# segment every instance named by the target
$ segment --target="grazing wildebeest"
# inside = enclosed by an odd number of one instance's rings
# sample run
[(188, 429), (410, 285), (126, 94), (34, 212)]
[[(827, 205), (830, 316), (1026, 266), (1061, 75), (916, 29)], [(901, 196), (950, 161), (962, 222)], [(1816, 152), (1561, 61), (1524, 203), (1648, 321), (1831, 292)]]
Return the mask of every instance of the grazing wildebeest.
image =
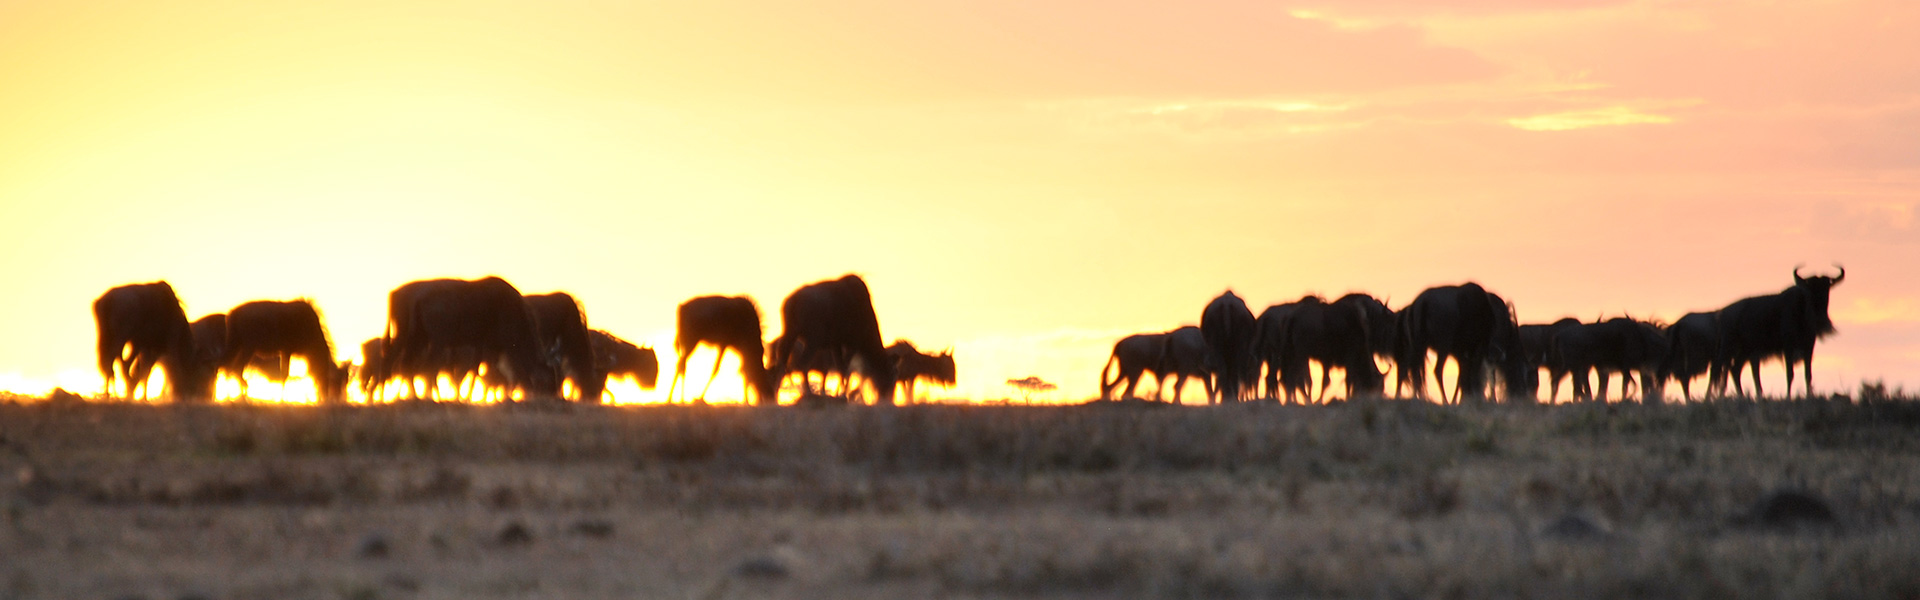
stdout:
[(390, 370), (409, 379), (416, 375), (437, 373), (436, 368), (454, 368), (464, 373), (483, 364), (497, 368), (504, 381), (520, 388), (528, 399), (553, 399), (560, 393), (560, 380), (539, 343), (534, 316), (518, 289), (496, 276), (475, 280), (436, 280), (406, 284), (390, 295), (390, 301), (404, 304), (390, 307), (389, 339), (386, 358)]
[[(217, 383), (218, 370), (225, 358), (227, 328), (226, 313), (213, 313), (195, 320), (189, 325), (194, 343), (194, 362), (198, 371), (215, 378)], [(259, 361), (263, 363), (271, 362), (276, 366), (278, 361)], [(212, 382), (208, 382), (208, 390), (213, 389)]]
[[(190, 326), (195, 340), (195, 363), (207, 377), (216, 377), (226, 358), (227, 315), (223, 313), (212, 313), (192, 322)], [(290, 378), (290, 364), (278, 353), (255, 354), (244, 369), (256, 371), (270, 381), (284, 383)], [(244, 373), (234, 373), (235, 378), (244, 384)], [(349, 364), (343, 363), (342, 368), (347, 368)], [(210, 381), (208, 389), (212, 389)]]
[(462, 355), (478, 355), (467, 348), (428, 348), (426, 333), (421, 331), (414, 312), (420, 298), (436, 291), (465, 289), (469, 281), (443, 278), (409, 282), (394, 289), (389, 296), (389, 317), (382, 339), (383, 355), (382, 368), (373, 375), (377, 380), (373, 387), (382, 387), (390, 378), (399, 377), (406, 384), (406, 398), (417, 398), (416, 379), (425, 378), (428, 397), (438, 397), (437, 379), (443, 372), (452, 376), (457, 386), (467, 373), (465, 366), (470, 363), (477, 367), (479, 362)]
[(1319, 399), (1323, 400), (1330, 381), (1327, 374), (1329, 367), (1340, 367), (1345, 373), (1348, 398), (1383, 391), (1384, 383), (1374, 359), (1371, 345), (1373, 316), (1369, 314), (1367, 302), (1348, 296), (1334, 303), (1328, 303), (1316, 296), (1308, 296), (1299, 301), (1296, 308), (1287, 316), (1281, 348), (1283, 383), (1289, 390), (1308, 386), (1308, 360), (1318, 360), (1323, 366)]
[[(1717, 314), (1708, 312), (1687, 313), (1667, 328), (1666, 333), (1669, 349), (1666, 360), (1662, 364), (1660, 376), (1664, 379), (1672, 378), (1678, 381), (1687, 400), (1691, 401), (1690, 385), (1692, 380), (1711, 371), (1716, 357)], [(1709, 389), (1713, 388), (1715, 382), (1709, 381)]]
[(563, 291), (546, 294), (524, 296), (525, 300), (534, 317), (537, 337), (541, 346), (550, 357), (558, 359), (555, 367), (562, 368), (580, 394), (580, 400), (587, 403), (598, 403), (604, 390), (606, 375), (597, 372), (595, 359), (586, 318), (575, 298)]
[(1755, 395), (1763, 395), (1759, 375), (1760, 361), (1777, 356), (1783, 358), (1786, 376), (1786, 397), (1790, 397), (1795, 361), (1805, 363), (1804, 393), (1812, 396), (1811, 365), (1816, 342), (1835, 331), (1828, 310), (1831, 288), (1844, 280), (1845, 270), (1836, 266), (1840, 270), (1834, 277), (1820, 276), (1803, 277), (1794, 269), (1795, 284), (1780, 293), (1737, 300), (1719, 311), (1714, 381), (1722, 380), (1720, 372), (1728, 368), (1737, 391), (1742, 393), (1738, 376), (1742, 365), (1751, 365)]
[(675, 375), (671, 381), (668, 397), (671, 402), (674, 390), (686, 391), (677, 386), (685, 377), (686, 367), (693, 351), (702, 343), (717, 347), (714, 369), (698, 398), (703, 400), (717, 375), (726, 351), (731, 349), (738, 353), (741, 363), (741, 374), (754, 403), (769, 404), (776, 402), (777, 373), (767, 369), (760, 317), (756, 305), (748, 297), (702, 296), (685, 301), (678, 309), (676, 338), (674, 343), (677, 356)]
[(201, 401), (211, 396), (213, 378), (208, 367), (196, 364), (193, 334), (180, 302), (172, 287), (163, 281), (114, 287), (106, 292), (92, 304), (97, 328), (97, 362), (104, 381), (104, 392), (114, 394), (116, 379), (124, 384), (124, 398), (132, 399), (137, 388), (146, 393), (146, 382), (156, 363), (166, 369), (170, 388), (175, 399), (182, 401)]
[(1518, 326), (1518, 334), (1521, 346), (1529, 368), (1537, 371), (1544, 366), (1548, 371), (1550, 382), (1550, 401), (1557, 398), (1557, 391), (1561, 381), (1567, 374), (1564, 367), (1550, 360), (1550, 352), (1554, 335), (1568, 328), (1578, 326), (1582, 323), (1575, 318), (1567, 317), (1549, 324), (1531, 324)]
[(1200, 326), (1214, 363), (1211, 370), (1216, 378), (1213, 395), (1217, 401), (1242, 401), (1257, 378), (1258, 358), (1253, 350), (1257, 332), (1255, 318), (1245, 302), (1231, 291), (1226, 291), (1209, 303), (1203, 311)]
[[(1559, 365), (1572, 376), (1573, 392), (1576, 399), (1605, 401), (1611, 372), (1621, 373), (1623, 397), (1632, 383), (1635, 371), (1640, 374), (1640, 386), (1645, 402), (1658, 402), (1658, 369), (1668, 353), (1668, 342), (1658, 327), (1621, 316), (1600, 322), (1569, 327), (1556, 333), (1552, 339), (1549, 361)], [(1598, 396), (1593, 393), (1588, 380), (1590, 371), (1597, 371), (1599, 382)]]
[[(1265, 397), (1272, 400), (1280, 400), (1283, 394), (1282, 379), (1291, 384), (1297, 384), (1300, 378), (1293, 376), (1283, 377), (1283, 358), (1281, 354), (1286, 336), (1286, 319), (1298, 306), (1298, 301), (1268, 306), (1256, 319), (1255, 352), (1257, 359), (1256, 367), (1265, 366)], [(1285, 400), (1290, 403), (1295, 401), (1296, 395), (1303, 397), (1308, 393), (1304, 387), (1285, 387), (1284, 392)]]
[(1161, 398), (1161, 389), (1170, 377), (1174, 383), (1174, 404), (1181, 404), (1184, 387), (1189, 377), (1197, 377), (1203, 384), (1210, 399), (1214, 393), (1213, 383), (1210, 377), (1209, 352), (1206, 339), (1203, 332), (1196, 326), (1183, 326), (1165, 334), (1159, 364), (1154, 370), (1156, 377), (1155, 400)]
[(875, 388), (879, 404), (892, 405), (896, 380), (893, 362), (887, 357), (868, 288), (860, 276), (849, 274), (835, 280), (819, 282), (801, 287), (787, 297), (782, 303), (783, 331), (775, 346), (774, 367), (777, 371), (793, 364), (811, 364), (820, 353), (835, 357), (835, 364), (846, 365), (850, 371), (857, 365), (866, 379)]
[[(1412, 386), (1417, 396), (1424, 396), (1424, 373), (1427, 351), (1432, 349), (1438, 357), (1433, 374), (1441, 389), (1443, 401), (1459, 401), (1464, 398), (1484, 398), (1486, 393), (1486, 367), (1491, 364), (1500, 368), (1510, 398), (1517, 399), (1528, 393), (1527, 387), (1536, 380), (1526, 372), (1526, 363), (1512, 309), (1504, 300), (1475, 283), (1426, 289), (1399, 313), (1395, 355), (1402, 382)], [(1452, 395), (1445, 390), (1444, 371), (1448, 358), (1453, 358), (1459, 372)]]
[(362, 343), (362, 365), (360, 369), (360, 378), (362, 394), (370, 401), (380, 399), (386, 381), (390, 372), (386, 358), (385, 343), (381, 337), (373, 337)]
[[(1381, 300), (1364, 293), (1350, 293), (1335, 300), (1334, 304), (1351, 306), (1362, 313), (1368, 329), (1368, 337), (1366, 343), (1371, 353), (1377, 357), (1391, 361), (1394, 349), (1396, 313)], [(1384, 392), (1384, 380), (1381, 387)]]
[(1101, 400), (1113, 400), (1112, 391), (1123, 379), (1126, 383), (1120, 399), (1131, 398), (1138, 383), (1147, 372), (1154, 372), (1157, 379), (1165, 379), (1157, 370), (1161, 362), (1161, 357), (1166, 348), (1166, 333), (1146, 333), (1130, 335), (1116, 342), (1109, 359), (1101, 372)]
[(650, 390), (656, 388), (659, 365), (656, 354), (652, 348), (642, 348), (603, 330), (594, 329), (589, 332), (590, 342), (593, 351), (596, 369), (604, 378), (623, 377), (633, 378), (641, 389)]
[(930, 355), (922, 353), (908, 340), (899, 340), (885, 349), (894, 362), (896, 380), (904, 389), (905, 401), (911, 403), (915, 401), (914, 389), (917, 380), (924, 378), (936, 384), (950, 387), (957, 383), (957, 374), (952, 352), (950, 351)]
[(331, 344), (318, 313), (309, 301), (303, 299), (292, 301), (255, 301), (242, 304), (227, 313), (227, 344), (221, 367), (240, 379), (242, 397), (246, 394), (246, 379), (242, 376), (247, 366), (263, 355), (276, 358), (282, 374), (292, 357), (299, 356), (305, 360), (316, 386), (320, 401), (324, 403), (344, 402), (343, 392), (348, 373), (335, 362)]

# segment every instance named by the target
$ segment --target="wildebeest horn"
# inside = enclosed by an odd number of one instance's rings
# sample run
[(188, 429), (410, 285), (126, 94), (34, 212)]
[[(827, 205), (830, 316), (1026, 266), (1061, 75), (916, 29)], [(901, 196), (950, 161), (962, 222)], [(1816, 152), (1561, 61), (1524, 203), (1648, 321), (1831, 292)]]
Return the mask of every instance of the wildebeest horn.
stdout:
[(1797, 284), (1804, 282), (1804, 278), (1800, 275), (1799, 276), (1798, 270), (1804, 266), (1803, 264), (1796, 266), (1793, 272), (1794, 274), (1794, 278)]
[(1844, 267), (1835, 262), (1835, 265), (1839, 272), (1837, 276), (1834, 278), (1833, 283), (1836, 284), (1840, 283), (1845, 277), (1845, 272)]

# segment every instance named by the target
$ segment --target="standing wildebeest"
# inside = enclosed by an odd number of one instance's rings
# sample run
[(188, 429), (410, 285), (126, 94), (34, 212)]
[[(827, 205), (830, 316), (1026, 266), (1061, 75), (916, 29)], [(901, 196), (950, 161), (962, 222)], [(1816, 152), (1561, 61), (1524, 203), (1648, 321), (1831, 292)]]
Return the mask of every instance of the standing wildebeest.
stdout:
[(547, 355), (558, 359), (555, 367), (563, 367), (567, 377), (579, 391), (581, 402), (598, 403), (604, 390), (606, 375), (596, 372), (596, 364), (585, 315), (576, 299), (563, 291), (546, 294), (525, 296), (525, 300), (534, 317), (537, 337), (542, 348)]
[(1803, 277), (1794, 269), (1795, 284), (1780, 293), (1743, 299), (1730, 304), (1719, 311), (1717, 349), (1713, 380), (1719, 381), (1724, 370), (1731, 369), (1732, 381), (1741, 394), (1738, 374), (1742, 365), (1751, 364), (1755, 395), (1763, 395), (1759, 375), (1760, 361), (1779, 355), (1784, 361), (1787, 390), (1786, 396), (1790, 397), (1795, 361), (1803, 362), (1805, 367), (1805, 394), (1812, 396), (1811, 364), (1817, 340), (1835, 331), (1828, 314), (1831, 287), (1842, 282), (1846, 273), (1842, 267), (1834, 277), (1820, 276)]
[(775, 346), (773, 365), (777, 371), (793, 364), (811, 364), (822, 353), (835, 358), (834, 363), (844, 365), (850, 370), (858, 363), (867, 382), (873, 383), (880, 404), (892, 405), (896, 380), (893, 362), (887, 357), (868, 288), (860, 276), (849, 274), (835, 280), (819, 282), (801, 287), (787, 297), (782, 303), (783, 331)]
[(116, 379), (124, 384), (124, 398), (133, 399), (136, 388), (144, 392), (147, 380), (156, 363), (167, 370), (169, 386), (176, 400), (197, 401), (210, 397), (213, 379), (207, 366), (196, 364), (193, 334), (178, 297), (167, 282), (126, 285), (109, 289), (93, 303), (97, 331), (97, 362), (104, 381), (104, 392), (114, 394)]
[[(1431, 349), (1438, 356), (1433, 375), (1441, 388), (1443, 400), (1458, 401), (1463, 398), (1484, 398), (1486, 391), (1486, 367), (1491, 364), (1500, 368), (1510, 398), (1518, 398), (1528, 393), (1527, 386), (1536, 380), (1526, 372), (1526, 363), (1512, 309), (1504, 300), (1475, 283), (1426, 289), (1399, 313), (1395, 355), (1402, 382), (1412, 386), (1416, 396), (1424, 396), (1426, 353)], [(1452, 395), (1445, 390), (1444, 371), (1448, 358), (1453, 358), (1459, 372)]]
[(922, 353), (910, 342), (905, 340), (899, 340), (885, 349), (894, 362), (897, 383), (904, 387), (905, 401), (911, 403), (915, 401), (914, 388), (918, 379), (924, 378), (936, 384), (950, 387), (957, 383), (955, 362), (951, 351), (930, 355)]
[(292, 357), (299, 356), (306, 360), (322, 403), (342, 403), (347, 374), (335, 361), (330, 342), (316, 310), (308, 300), (292, 301), (255, 301), (240, 305), (228, 312), (225, 357), (222, 361), (222, 367), (240, 379), (242, 397), (246, 394), (246, 379), (242, 376), (247, 366), (259, 355), (276, 356), (282, 373)]
[(726, 351), (732, 349), (739, 354), (744, 387), (755, 396), (752, 401), (763, 404), (775, 403), (777, 374), (767, 369), (760, 318), (756, 305), (748, 297), (701, 296), (686, 301), (678, 309), (676, 338), (674, 344), (677, 355), (676, 372), (670, 384), (668, 399), (673, 401), (673, 392), (677, 389), (686, 394), (678, 385), (685, 377), (686, 366), (694, 349), (703, 343), (718, 347), (714, 368), (699, 398), (704, 399), (718, 373)]
[(548, 399), (558, 397), (561, 382), (539, 344), (534, 316), (518, 289), (496, 276), (473, 281), (437, 280), (407, 284), (390, 295), (390, 301), (404, 304), (390, 307), (389, 339), (386, 359), (390, 370), (409, 379), (418, 374), (432, 375), (437, 365), (451, 366), (463, 373), (483, 363), (498, 368), (505, 381), (522, 389), (528, 399)]
[[(1120, 399), (1131, 398), (1138, 383), (1146, 372), (1153, 372), (1157, 380), (1164, 380), (1166, 376), (1158, 371), (1162, 355), (1166, 348), (1167, 334), (1163, 333), (1132, 334), (1116, 342), (1109, 359), (1101, 372), (1101, 400), (1113, 400), (1112, 391), (1123, 379), (1126, 383)], [(1117, 374), (1112, 371), (1117, 367)]]
[[(1582, 324), (1559, 331), (1552, 338), (1549, 362), (1558, 365), (1572, 375), (1573, 393), (1576, 399), (1605, 401), (1611, 372), (1621, 373), (1623, 397), (1632, 383), (1635, 371), (1640, 374), (1640, 386), (1644, 400), (1649, 403), (1658, 401), (1658, 369), (1668, 353), (1668, 342), (1658, 327), (1622, 316), (1596, 323)], [(1597, 371), (1599, 382), (1598, 396), (1594, 394), (1588, 379), (1590, 371)]]
[(654, 349), (639, 347), (603, 330), (594, 329), (589, 332), (596, 370), (605, 380), (615, 377), (629, 377), (634, 378), (641, 389), (650, 390), (656, 388), (659, 365)]
[(1339, 367), (1344, 371), (1347, 384), (1347, 396), (1350, 400), (1362, 394), (1383, 392), (1384, 384), (1376, 363), (1372, 346), (1374, 315), (1369, 314), (1369, 297), (1350, 295), (1330, 304), (1315, 296), (1304, 297), (1286, 318), (1281, 348), (1283, 383), (1289, 390), (1310, 386), (1308, 360), (1319, 360), (1323, 366), (1319, 399), (1323, 399), (1330, 382), (1327, 374), (1330, 367)]
[(1215, 383), (1213, 395), (1216, 401), (1241, 401), (1257, 379), (1258, 358), (1254, 351), (1254, 340), (1257, 332), (1255, 318), (1245, 302), (1231, 291), (1227, 291), (1210, 302), (1203, 311), (1200, 326), (1212, 358)]
[[(1679, 381), (1686, 399), (1691, 400), (1690, 385), (1693, 379), (1711, 371), (1716, 357), (1717, 313), (1694, 312), (1686, 314), (1667, 328), (1666, 333), (1669, 349), (1666, 360), (1662, 364), (1660, 376), (1663, 380), (1669, 377)], [(1709, 381), (1709, 390), (1716, 382)]]
[(1196, 326), (1183, 326), (1165, 334), (1158, 367), (1154, 369), (1156, 376), (1155, 400), (1161, 397), (1161, 389), (1170, 377), (1174, 382), (1174, 404), (1180, 404), (1185, 385), (1189, 377), (1197, 377), (1203, 384), (1210, 399), (1214, 393), (1213, 383), (1210, 378), (1208, 345), (1203, 332)]
[[(1286, 319), (1299, 305), (1298, 301), (1269, 306), (1261, 312), (1256, 321), (1255, 349), (1256, 367), (1265, 366), (1264, 390), (1268, 399), (1280, 400), (1283, 394), (1282, 380), (1292, 383), (1298, 383), (1298, 377), (1290, 376), (1283, 377), (1283, 361), (1282, 351), (1286, 337)], [(1292, 403), (1297, 396), (1304, 397), (1308, 392), (1303, 388), (1287, 387), (1283, 389), (1286, 401)]]
[(1553, 336), (1559, 332), (1581, 324), (1576, 318), (1567, 317), (1549, 324), (1531, 324), (1519, 326), (1518, 331), (1519, 340), (1529, 368), (1537, 371), (1543, 367), (1547, 369), (1550, 380), (1550, 390), (1549, 401), (1556, 398), (1560, 380), (1567, 375), (1564, 367), (1550, 360), (1550, 354)]

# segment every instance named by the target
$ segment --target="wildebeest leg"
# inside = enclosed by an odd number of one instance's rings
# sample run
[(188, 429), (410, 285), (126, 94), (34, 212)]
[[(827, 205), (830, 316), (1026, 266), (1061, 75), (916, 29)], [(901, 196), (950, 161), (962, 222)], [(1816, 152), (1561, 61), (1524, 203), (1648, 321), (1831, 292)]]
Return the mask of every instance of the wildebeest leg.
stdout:
[(118, 348), (114, 348), (111, 341), (103, 339), (97, 342), (97, 350), (98, 366), (104, 380), (103, 393), (110, 396), (115, 394), (116, 373), (119, 362), (119, 350), (124, 349), (124, 343)]
[(704, 402), (712, 384), (717, 377), (717, 375), (720, 370), (725, 354), (728, 349), (727, 347), (721, 347), (716, 355), (716, 359), (712, 372), (706, 385), (698, 398), (700, 401)]
[(1330, 384), (1330, 365), (1325, 361), (1320, 361), (1320, 379), (1318, 392), (1315, 401), (1318, 403), (1325, 403), (1325, 395)]
[[(679, 383), (684, 379), (691, 352), (691, 349), (680, 349), (676, 348), (677, 354), (676, 361), (675, 374), (671, 382), (667, 397), (668, 402), (671, 403), (675, 400), (674, 393)], [(683, 397), (686, 391), (681, 388), (680, 392)], [(803, 382), (804, 380), (804, 370), (803, 372)]]
[(1804, 359), (1804, 387), (1803, 392), (1807, 397), (1811, 398), (1813, 393), (1812, 380), (1812, 370), (1811, 366), (1813, 354), (1813, 350), (1810, 346), (1805, 352)]
[[(1605, 403), (1609, 400), (1608, 391), (1611, 377), (1611, 373), (1605, 368), (1596, 369), (1596, 373), (1598, 377), (1598, 392), (1595, 398), (1599, 403)], [(1622, 373), (1623, 381), (1626, 375)]]
[[(282, 373), (281, 380), (281, 400), (285, 401), (287, 388), (291, 375), (290, 370), (291, 354), (281, 352), (278, 356), (279, 366), (279, 373)], [(309, 379), (317, 380), (315, 373), (315, 369), (311, 363), (312, 359), (309, 357)], [(316, 384), (316, 394), (318, 392)]]
[(1761, 360), (1755, 360), (1750, 363), (1753, 382), (1755, 389), (1754, 398), (1764, 398), (1760, 377), (1760, 366)]
[(1272, 400), (1279, 400), (1281, 396), (1281, 392), (1277, 389), (1279, 380), (1277, 367), (1277, 363), (1273, 361), (1263, 359), (1266, 368), (1265, 381), (1264, 379), (1266, 393), (1267, 397)]
[(1783, 399), (1792, 399), (1791, 391), (1795, 370), (1795, 358), (1790, 355), (1783, 356), (1783, 361), (1785, 388)]

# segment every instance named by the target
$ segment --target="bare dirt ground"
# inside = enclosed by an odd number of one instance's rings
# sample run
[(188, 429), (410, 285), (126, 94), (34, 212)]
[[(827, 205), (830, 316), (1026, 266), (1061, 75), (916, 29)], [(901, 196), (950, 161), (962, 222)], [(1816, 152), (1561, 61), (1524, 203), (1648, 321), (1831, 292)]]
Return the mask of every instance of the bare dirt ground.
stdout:
[(58, 403), (0, 403), (0, 598), (325, 598), (1406, 598), (1563, 597), (1920, 598), (1920, 402), (1816, 400), (1640, 406), (1444, 406), (1383, 400), (1322, 406), (1147, 407), (645, 408), (166, 406)]

